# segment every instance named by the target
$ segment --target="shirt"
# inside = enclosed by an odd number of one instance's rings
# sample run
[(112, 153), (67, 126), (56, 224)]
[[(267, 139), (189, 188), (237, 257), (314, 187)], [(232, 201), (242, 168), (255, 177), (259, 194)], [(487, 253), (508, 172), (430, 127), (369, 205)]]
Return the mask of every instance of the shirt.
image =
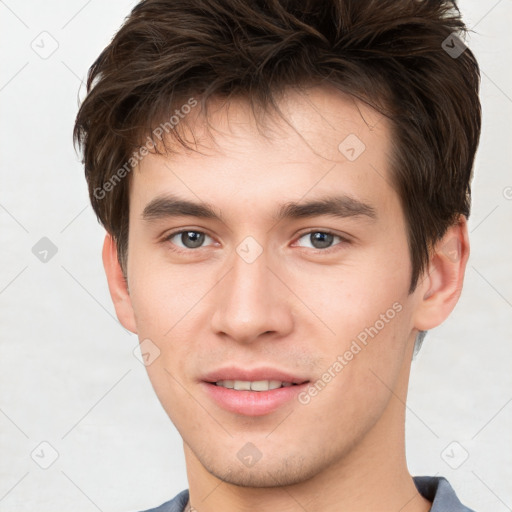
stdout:
[[(430, 512), (475, 512), (466, 507), (460, 502), (448, 481), (442, 477), (434, 477), (423, 476), (419, 477), (414, 477), (414, 482), (420, 494), (433, 503)], [(183, 512), (190, 496), (188, 489), (181, 492), (171, 500), (155, 508), (141, 512)]]

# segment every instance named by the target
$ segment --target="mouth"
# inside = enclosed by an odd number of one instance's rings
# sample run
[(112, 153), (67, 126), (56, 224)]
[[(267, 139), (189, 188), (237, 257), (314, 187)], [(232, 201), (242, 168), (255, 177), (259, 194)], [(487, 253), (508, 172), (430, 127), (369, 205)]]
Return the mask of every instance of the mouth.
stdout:
[(260, 380), (254, 381), (232, 380), (220, 380), (218, 381), (209, 383), (228, 389), (232, 389), (236, 391), (250, 391), (263, 392), (286, 387), (296, 386), (300, 384), (289, 382), (285, 382), (277, 380)]
[(310, 380), (292, 375), (288, 373), (271, 369), (264, 369), (246, 370), (239, 368), (230, 368), (210, 373), (201, 380), (203, 389), (208, 397), (218, 406), (226, 411), (240, 415), (249, 416), (259, 416), (270, 414), (288, 404), (293, 403), (293, 399), (307, 386)]

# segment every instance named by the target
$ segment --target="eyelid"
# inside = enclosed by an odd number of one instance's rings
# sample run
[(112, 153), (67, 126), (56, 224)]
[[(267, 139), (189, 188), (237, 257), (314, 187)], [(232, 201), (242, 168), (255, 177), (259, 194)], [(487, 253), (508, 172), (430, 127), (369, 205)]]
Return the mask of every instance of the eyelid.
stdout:
[[(307, 235), (320, 232), (321, 233), (328, 234), (339, 238), (340, 242), (330, 247), (323, 249), (308, 248), (301, 246), (297, 246), (306, 249), (307, 249), (321, 253), (328, 253), (336, 249), (339, 245), (352, 243), (349, 236), (337, 233), (332, 230), (323, 228), (308, 228), (308, 229), (296, 235), (294, 244), (300, 239)], [(177, 235), (191, 231), (205, 235), (213, 240), (215, 238), (202, 229), (190, 228), (181, 228), (166, 234), (162, 236), (162, 242), (170, 242), (174, 247), (172, 250), (177, 252), (186, 253), (196, 252), (201, 249), (204, 249), (209, 246), (202, 246), (194, 249), (186, 248), (182, 248), (169, 241)]]
[(188, 232), (193, 232), (203, 234), (208, 237), (214, 240), (214, 237), (202, 229), (193, 228), (185, 228), (181, 228), (164, 234), (161, 238), (161, 243), (169, 243), (172, 247), (172, 251), (179, 253), (188, 253), (197, 252), (202, 249), (204, 249), (209, 246), (203, 246), (193, 249), (180, 247), (180, 246), (172, 242), (171, 243), (171, 239), (180, 234)]
[(296, 238), (296, 242), (305, 236), (314, 233), (319, 233), (328, 234), (339, 238), (341, 241), (335, 244), (330, 247), (323, 249), (309, 248), (301, 246), (297, 246), (306, 249), (307, 249), (321, 253), (328, 253), (334, 250), (337, 250), (339, 245), (350, 244), (351, 240), (349, 236), (341, 234), (329, 229), (319, 228), (308, 228), (307, 230), (298, 234)]

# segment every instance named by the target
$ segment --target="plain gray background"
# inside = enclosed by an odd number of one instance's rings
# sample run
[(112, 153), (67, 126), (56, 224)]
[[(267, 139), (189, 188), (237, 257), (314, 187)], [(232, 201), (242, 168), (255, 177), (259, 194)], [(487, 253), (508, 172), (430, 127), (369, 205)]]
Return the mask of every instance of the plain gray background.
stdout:
[[(135, 2), (124, 0), (105, 2), (95, 0), (30, 2), (0, 1), (0, 152), (1, 172), (0, 195), (0, 511), (130, 511), (156, 506), (187, 487), (181, 439), (155, 397), (143, 366), (133, 354), (138, 339), (121, 328), (115, 317), (101, 263), (100, 252), (104, 233), (90, 209), (80, 160), (73, 150), (71, 134), (81, 83), (90, 65), (114, 34)], [(413, 364), (407, 420), (407, 447), (411, 474), (445, 475), (456, 489), (462, 501), (480, 512), (504, 512), (512, 509), (512, 365), (512, 247), (510, 236), (512, 221), (511, 128), (512, 112), (511, 39), (512, 2), (465, 0), (459, 3), (467, 24), (476, 30), (468, 42), (480, 61), (482, 73), (483, 130), (473, 184), (473, 208), (469, 223), (472, 249), (461, 300), (449, 320), (427, 335), (423, 348)], [(44, 247), (49, 250), (46, 263), (35, 256)], [(46, 236), (57, 249), (56, 255), (43, 244)]]

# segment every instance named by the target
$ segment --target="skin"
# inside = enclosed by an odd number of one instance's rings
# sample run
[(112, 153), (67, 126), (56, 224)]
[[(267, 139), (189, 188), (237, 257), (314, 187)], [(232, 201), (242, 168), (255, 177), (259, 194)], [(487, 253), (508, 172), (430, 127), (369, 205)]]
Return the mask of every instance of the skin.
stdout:
[[(267, 116), (266, 128), (259, 130), (245, 101), (215, 102), (208, 118), (214, 130), (208, 131), (198, 109), (188, 116), (186, 129), (193, 133), (201, 153), (177, 148), (174, 155), (147, 155), (132, 175), (130, 186), (130, 221), (126, 284), (116, 256), (115, 242), (107, 234), (103, 255), (109, 286), (120, 322), (143, 340), (150, 338), (161, 354), (147, 367), (148, 375), (165, 410), (183, 438), (192, 507), (202, 512), (237, 511), (428, 511), (431, 504), (418, 494), (406, 465), (404, 440), (405, 404), (415, 334), (439, 325), (451, 312), (460, 295), (469, 249), (466, 220), (462, 216), (434, 249), (429, 267), (412, 294), (408, 294), (411, 271), (405, 221), (398, 195), (390, 184), (390, 125), (373, 110), (325, 87), (287, 93), (280, 101), (280, 108), (293, 127), (276, 116)], [(397, 302), (402, 308), (306, 406), (295, 399), (268, 415), (250, 417), (223, 410), (204, 393), (200, 381), (204, 372), (222, 367), (228, 362), (247, 368), (268, 365), (316, 382), (366, 327), (373, 326)], [(323, 215), (277, 222), (271, 216), (285, 202), (315, 199), (335, 192), (346, 194), (374, 207), (376, 219), (362, 215), (344, 218)], [(154, 199), (169, 194), (197, 202), (207, 202), (223, 215), (223, 221), (190, 217), (143, 218), (144, 208)], [(355, 134), (367, 147), (355, 161), (349, 161), (337, 147), (350, 134)], [(247, 263), (235, 250), (247, 236), (252, 236), (264, 251), (253, 263)], [(200, 248), (186, 248), (180, 236), (168, 237), (180, 229), (208, 234)], [(256, 446), (262, 458), (250, 468), (241, 463), (236, 453), (249, 442)], [(327, 229), (349, 241), (334, 237), (329, 249), (316, 249), (309, 234)], [(458, 247), (457, 254), (446, 252), (446, 245)]]

